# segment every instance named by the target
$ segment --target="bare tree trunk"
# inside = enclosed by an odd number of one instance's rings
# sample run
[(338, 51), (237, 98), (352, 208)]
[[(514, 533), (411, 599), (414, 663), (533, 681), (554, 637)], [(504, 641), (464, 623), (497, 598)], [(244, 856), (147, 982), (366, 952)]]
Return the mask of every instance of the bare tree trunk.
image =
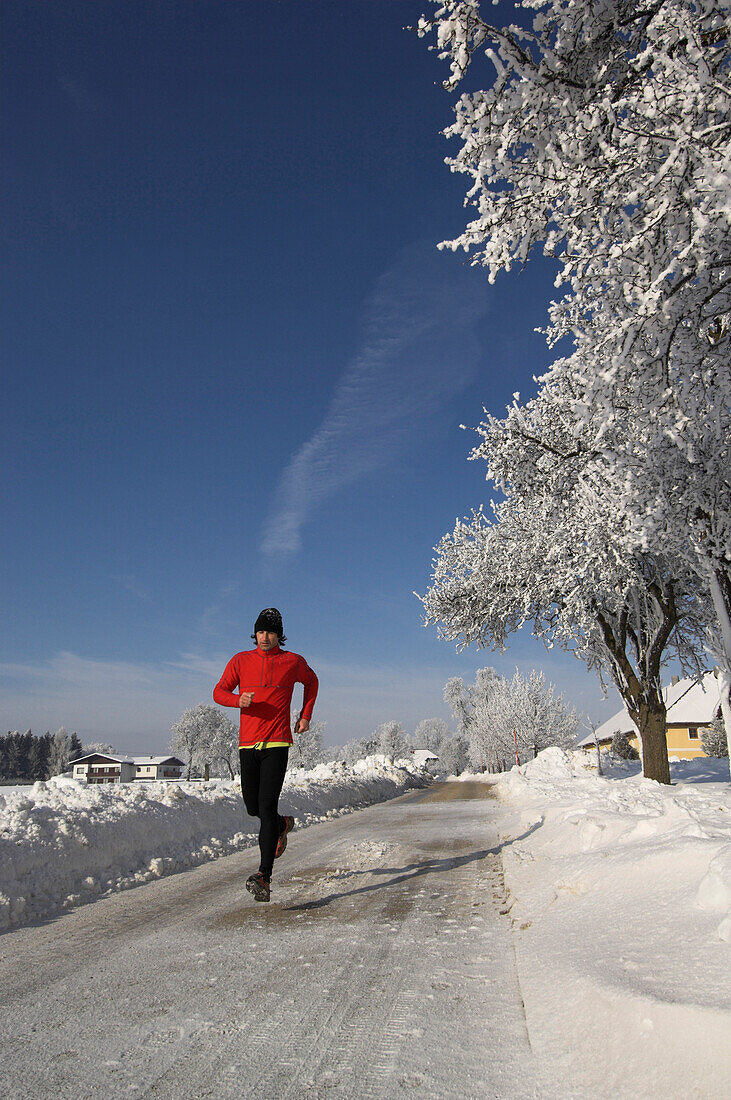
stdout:
[[(630, 627), (628, 615), (622, 614), (614, 624), (598, 610), (597, 617), (611, 661), (614, 682), (639, 733), (643, 776), (664, 784), (671, 783), (667, 750), (666, 709), (661, 687), (660, 674), (662, 654), (672, 631), (678, 621), (672, 589), (664, 593), (655, 585), (649, 585), (648, 592), (654, 599), (659, 622), (651, 629), (646, 628), (636, 632)], [(637, 668), (636, 672), (628, 653), (628, 647), (635, 650)]]
[(638, 728), (642, 746), (643, 776), (667, 785), (671, 783), (667, 749), (666, 712), (664, 701), (656, 697), (649, 700), (642, 700), (636, 710), (628, 708), (631, 716)]
[(642, 773), (644, 777), (665, 784), (671, 784), (667, 746), (666, 709), (659, 684), (656, 690), (646, 683), (644, 692), (636, 678), (632, 672), (627, 680), (622, 682), (618, 677), (615, 681), (631, 718), (638, 730), (641, 744)]

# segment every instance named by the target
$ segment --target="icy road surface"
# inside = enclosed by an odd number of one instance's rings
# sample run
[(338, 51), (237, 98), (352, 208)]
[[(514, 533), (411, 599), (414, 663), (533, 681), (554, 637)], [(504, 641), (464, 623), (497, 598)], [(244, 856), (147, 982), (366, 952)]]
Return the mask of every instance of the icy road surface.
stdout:
[(102, 1097), (217, 1098), (270, 1097), (391, 1098), (547, 1097), (530, 1049), (507, 917), (491, 787), (478, 781), (438, 785), (292, 834), (285, 854), (276, 865), (271, 904), (256, 904), (244, 889), (245, 877), (258, 866), (258, 850), (244, 852), (85, 906), (46, 925), (23, 928), (0, 937), (0, 985), (3, 1003), (0, 1056), (2, 1091), (6, 1100)]

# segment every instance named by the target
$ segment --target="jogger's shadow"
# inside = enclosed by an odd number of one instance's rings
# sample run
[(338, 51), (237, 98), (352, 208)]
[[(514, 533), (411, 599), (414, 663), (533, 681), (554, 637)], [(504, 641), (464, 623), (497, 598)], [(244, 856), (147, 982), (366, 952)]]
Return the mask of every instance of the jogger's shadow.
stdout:
[(310, 901), (288, 906), (281, 906), (284, 911), (298, 912), (320, 909), (334, 901), (389, 888), (407, 882), (411, 882), (423, 876), (441, 873), (484, 860), (489, 856), (497, 856), (505, 849), (517, 841), (524, 840), (539, 828), (543, 821), (538, 821), (518, 837), (512, 838), (492, 847), (460, 856), (425, 859), (400, 868), (390, 868), (376, 867), (352, 872), (353, 875), (392, 876), (388, 881), (375, 882), (348, 890), (335, 891), (322, 897)]

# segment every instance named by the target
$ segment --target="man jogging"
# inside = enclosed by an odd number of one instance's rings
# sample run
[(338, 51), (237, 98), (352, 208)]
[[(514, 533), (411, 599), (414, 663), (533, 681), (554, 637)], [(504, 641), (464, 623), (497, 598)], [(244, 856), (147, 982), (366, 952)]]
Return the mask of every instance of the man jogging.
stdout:
[(240, 710), (239, 739), (243, 799), (249, 815), (260, 818), (259, 842), (261, 859), (259, 871), (247, 879), (246, 887), (256, 901), (269, 902), (273, 863), (286, 849), (288, 832), (294, 827), (294, 818), (278, 814), (278, 802), (286, 771), (289, 749), (293, 741), (290, 725), (290, 709), (295, 682), (304, 684), (303, 706), (294, 733), (308, 731), (318, 688), (318, 679), (302, 657), (281, 648), (286, 639), (280, 612), (275, 608), (267, 608), (258, 615), (251, 638), (256, 641), (256, 648), (236, 654), (228, 663), (213, 693), (213, 700), (220, 705), (235, 707)]

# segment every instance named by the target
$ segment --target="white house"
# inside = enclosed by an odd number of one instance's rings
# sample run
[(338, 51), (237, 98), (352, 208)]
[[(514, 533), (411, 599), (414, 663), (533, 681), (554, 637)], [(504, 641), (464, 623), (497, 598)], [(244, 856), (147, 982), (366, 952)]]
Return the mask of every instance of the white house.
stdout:
[(136, 779), (179, 779), (186, 765), (183, 761), (173, 756), (135, 756), (136, 774)]
[(185, 763), (174, 756), (139, 756), (133, 757), (95, 752), (75, 759), (70, 762), (74, 779), (83, 780), (90, 784), (115, 783), (126, 783), (139, 779), (156, 780), (181, 778)]
[(438, 755), (430, 750), (420, 749), (416, 749), (413, 753), (413, 758), (415, 765), (424, 767), (428, 764), (439, 760)]
[[(667, 715), (667, 734), (668, 756), (683, 759), (689, 759), (705, 756), (700, 738), (702, 729), (708, 727), (721, 710), (720, 682), (713, 672), (706, 674), (700, 682), (689, 679), (674, 678), (671, 684), (663, 689)], [(625, 733), (635, 748), (639, 748), (638, 730), (624, 707), (611, 718), (606, 721), (593, 733), (579, 742), (579, 746), (588, 749), (595, 747), (597, 739), (601, 747), (608, 747), (616, 732)]]

